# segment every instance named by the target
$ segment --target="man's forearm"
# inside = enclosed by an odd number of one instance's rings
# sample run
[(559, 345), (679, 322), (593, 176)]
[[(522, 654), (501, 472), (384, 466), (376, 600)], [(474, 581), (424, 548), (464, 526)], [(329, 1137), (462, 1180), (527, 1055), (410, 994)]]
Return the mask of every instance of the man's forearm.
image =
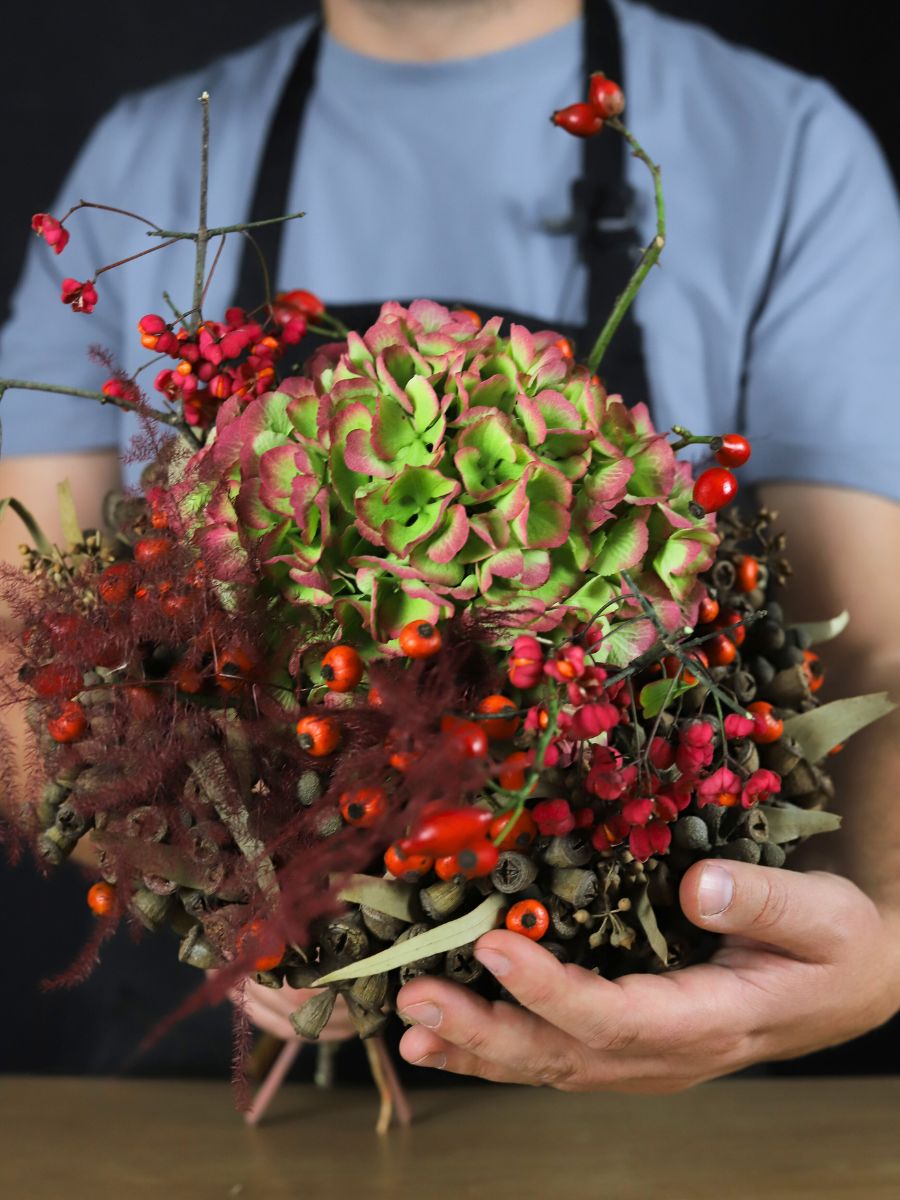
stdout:
[[(826, 761), (836, 787), (835, 810), (843, 815), (843, 827), (837, 834), (813, 838), (797, 856), (798, 866), (833, 870), (852, 879), (885, 910), (900, 920), (900, 708), (848, 740), (846, 748)], [(827, 672), (825, 700), (886, 690), (895, 701), (900, 700), (900, 662), (888, 655), (850, 646), (842, 648), (839, 643), (820, 648)]]

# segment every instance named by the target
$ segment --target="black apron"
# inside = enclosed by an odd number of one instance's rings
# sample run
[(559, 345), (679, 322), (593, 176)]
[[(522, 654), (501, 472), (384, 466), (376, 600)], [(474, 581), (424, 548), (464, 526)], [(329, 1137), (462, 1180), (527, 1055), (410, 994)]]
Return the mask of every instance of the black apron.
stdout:
[[(626, 181), (627, 144), (621, 136), (610, 132), (583, 141), (582, 176), (573, 184), (571, 217), (548, 230), (548, 236), (576, 236), (580, 255), (588, 273), (586, 325), (577, 327), (510, 311), (487, 309), (478, 298), (427, 296), (451, 308), (464, 307), (477, 310), (485, 317), (497, 315), (535, 330), (551, 327), (572, 341), (577, 357), (586, 357), (635, 267), (642, 248), (633, 221), (631, 190)], [(322, 28), (317, 24), (301, 47), (284, 86), (267, 136), (248, 220), (263, 220), (289, 211), (289, 194), (307, 102), (314, 86)], [(650, 401), (640, 329), (631, 310), (620, 326), (602, 364), (602, 378), (610, 391), (619, 392), (631, 403)], [(601, 70), (625, 89), (618, 23), (609, 0), (586, 0), (583, 24), (583, 73), (585, 82), (592, 71)], [(303, 264), (283, 262), (283, 223), (258, 228), (253, 236), (280, 287), (303, 287)], [(259, 305), (261, 282), (259, 258), (248, 240), (244, 238), (235, 302), (250, 310)], [(329, 310), (349, 328), (361, 332), (376, 321), (382, 301), (392, 299), (408, 304), (412, 298), (382, 297), (348, 305), (329, 305)], [(310, 335), (300, 346), (301, 355), (309, 352), (316, 342)]]

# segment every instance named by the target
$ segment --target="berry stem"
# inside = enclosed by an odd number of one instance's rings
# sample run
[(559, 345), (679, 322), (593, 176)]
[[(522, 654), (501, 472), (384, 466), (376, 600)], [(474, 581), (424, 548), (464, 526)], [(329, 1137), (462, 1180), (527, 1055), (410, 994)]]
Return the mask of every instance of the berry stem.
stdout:
[(674, 453), (690, 445), (699, 444), (709, 445), (713, 454), (717, 453), (722, 447), (722, 438), (718, 435), (695, 435), (681, 425), (673, 425), (672, 432), (679, 436), (680, 440), (671, 446)]
[(644, 250), (640, 260), (627, 286), (618, 298), (612, 312), (600, 333), (588, 358), (588, 367), (592, 372), (596, 372), (617, 329), (652, 267), (658, 262), (666, 240), (666, 215), (660, 168), (650, 158), (631, 133), (618, 118), (611, 118), (606, 122), (607, 126), (625, 138), (631, 148), (633, 156), (646, 164), (653, 177), (656, 203), (657, 230), (655, 236)]
[(90, 208), (110, 212), (128, 217), (150, 226), (154, 230), (158, 231), (159, 227), (156, 223), (141, 215), (118, 207), (82, 200), (72, 206), (60, 220), (60, 224), (64, 224), (67, 219), (77, 211), (84, 208)]

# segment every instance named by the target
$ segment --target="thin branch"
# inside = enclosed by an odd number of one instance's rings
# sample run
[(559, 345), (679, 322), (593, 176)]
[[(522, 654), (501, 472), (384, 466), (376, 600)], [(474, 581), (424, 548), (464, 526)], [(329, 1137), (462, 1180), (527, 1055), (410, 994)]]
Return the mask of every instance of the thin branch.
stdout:
[(208, 274), (203, 290), (200, 301), (200, 308), (202, 312), (202, 307), (205, 303), (208, 291), (224, 248), (226, 239), (226, 235), (222, 235), (221, 239)]
[[(209, 161), (209, 94), (205, 90), (200, 97), (202, 117), (201, 142), (200, 191), (198, 227), (195, 236), (195, 264), (191, 327), (193, 333), (199, 324), (205, 276), (206, 247), (210, 235), (207, 226), (208, 203)], [(179, 240), (174, 234), (171, 240)], [(156, 235), (152, 231), (149, 236)]]
[(613, 310), (600, 333), (588, 358), (589, 370), (596, 372), (614, 335), (646, 277), (657, 262), (664, 247), (666, 238), (666, 217), (660, 170), (617, 117), (606, 121), (607, 125), (625, 138), (632, 150), (632, 155), (645, 163), (653, 176), (656, 203), (657, 233), (643, 252), (641, 259), (626, 288), (618, 298)]
[(119, 267), (127, 264), (156, 251), (166, 248), (174, 244), (177, 239), (172, 239), (154, 246), (146, 250), (139, 252), (117, 261), (106, 265), (96, 270), (92, 278), (95, 280), (102, 274)]
[[(206, 239), (232, 233), (242, 233), (247, 230), (269, 225), (281, 223), (300, 218), (306, 215), (302, 210), (294, 213), (267, 219), (218, 227), (211, 227), (206, 230)], [(179, 231), (156, 229), (148, 232), (146, 236), (169, 238), (176, 240), (198, 240), (198, 231)]]
[(102, 392), (96, 392), (68, 386), (37, 382), (11, 379), (0, 379), (0, 401), (6, 391), (17, 389), (73, 396), (98, 401), (102, 404), (111, 404), (125, 411), (132, 411), (178, 430), (194, 445), (196, 444), (189, 426), (185, 425), (174, 413), (167, 413), (153, 408), (145, 403), (130, 401), (124, 397), (110, 396)]
[(94, 202), (90, 202), (82, 199), (76, 204), (72, 206), (60, 220), (61, 225), (77, 211), (84, 208), (92, 208), (125, 216), (150, 226), (154, 230), (159, 230), (159, 226), (147, 218), (133, 212), (117, 207)]

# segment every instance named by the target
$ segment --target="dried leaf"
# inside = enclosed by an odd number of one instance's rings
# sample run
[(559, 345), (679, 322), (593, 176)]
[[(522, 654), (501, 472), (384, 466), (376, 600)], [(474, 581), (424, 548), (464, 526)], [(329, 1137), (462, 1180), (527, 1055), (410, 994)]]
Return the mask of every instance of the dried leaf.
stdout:
[(655, 913), (645, 888), (639, 894), (634, 907), (634, 911), (651, 947), (664, 967), (668, 962), (668, 945), (658, 926)]
[(391, 880), (358, 874), (349, 877), (338, 893), (338, 898), (347, 902), (363, 905), (403, 921), (411, 922), (415, 919), (413, 913), (413, 902), (417, 891), (416, 887), (398, 880)]
[(14, 497), (0, 498), (0, 521), (8, 508), (15, 512), (25, 526), (35, 548), (43, 557), (52, 557), (54, 553), (54, 548), (38, 524), (31, 512)]
[(841, 823), (840, 815), (832, 812), (817, 810), (806, 810), (792, 805), (764, 808), (768, 824), (769, 839), (779, 844), (820, 833), (833, 831), (839, 828)]
[(73, 493), (68, 479), (57, 484), (58, 506), (62, 531), (65, 540), (71, 548), (82, 542), (83, 532), (77, 516)]
[(394, 945), (380, 952), (336, 970), (317, 980), (314, 986), (318, 987), (339, 981), (377, 974), (439, 953), (443, 954), (473, 941), (496, 926), (498, 913), (509, 903), (504, 895), (494, 893), (470, 913)]
[(792, 628), (804, 633), (809, 637), (811, 645), (820, 644), (832, 640), (841, 634), (849, 623), (850, 617), (848, 610), (844, 610), (839, 614), (829, 620), (814, 622), (805, 622), (794, 624)]
[(885, 691), (838, 700), (788, 719), (784, 724), (784, 733), (797, 741), (805, 758), (812, 763), (818, 762), (832, 749), (863, 728), (893, 711), (896, 705), (890, 701)]

